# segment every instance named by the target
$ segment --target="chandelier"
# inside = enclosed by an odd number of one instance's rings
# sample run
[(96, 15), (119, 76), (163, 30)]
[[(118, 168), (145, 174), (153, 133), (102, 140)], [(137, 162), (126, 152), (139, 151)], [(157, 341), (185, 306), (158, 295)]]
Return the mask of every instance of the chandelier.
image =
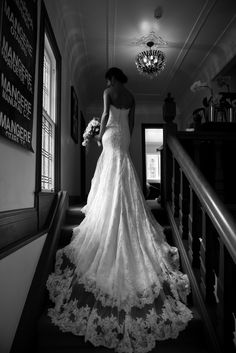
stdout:
[(164, 68), (165, 66), (166, 61), (166, 57), (164, 53), (162, 51), (158, 50), (153, 50), (151, 49), (153, 45), (154, 45), (154, 41), (148, 41), (146, 44), (150, 49), (145, 51), (140, 52), (136, 57), (135, 59), (135, 63), (137, 67), (137, 69), (140, 73), (141, 74), (151, 79), (158, 75)]

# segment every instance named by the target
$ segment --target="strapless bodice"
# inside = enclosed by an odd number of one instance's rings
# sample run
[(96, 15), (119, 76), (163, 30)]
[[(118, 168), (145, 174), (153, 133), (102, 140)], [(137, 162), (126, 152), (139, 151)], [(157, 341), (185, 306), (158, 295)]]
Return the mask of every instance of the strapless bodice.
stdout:
[(123, 108), (118, 108), (113, 105), (110, 105), (110, 109), (109, 116), (105, 131), (102, 140), (104, 151), (119, 150), (127, 151), (130, 142), (129, 121), (129, 109)]

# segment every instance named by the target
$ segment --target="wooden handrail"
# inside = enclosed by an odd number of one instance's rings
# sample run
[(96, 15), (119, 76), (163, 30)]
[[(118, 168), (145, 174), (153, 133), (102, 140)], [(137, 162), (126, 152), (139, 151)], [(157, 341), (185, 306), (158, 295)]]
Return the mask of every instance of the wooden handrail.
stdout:
[(213, 224), (217, 230), (223, 242), (230, 254), (234, 262), (236, 263), (236, 224), (232, 217), (220, 199), (202, 174), (195, 165), (191, 158), (188, 155), (177, 139), (172, 135), (168, 135), (167, 143), (174, 157), (177, 161), (185, 174), (186, 177), (189, 181), (193, 189), (197, 195), (201, 203), (204, 207), (207, 213), (211, 219)]
[(65, 217), (68, 206), (68, 195), (66, 191), (59, 191), (56, 204), (50, 224), (49, 230), (40, 256), (24, 307), (10, 353), (17, 353), (20, 351), (24, 351), (25, 353), (32, 352), (35, 344), (37, 325), (37, 321), (39, 317), (44, 309), (47, 295), (46, 282), (49, 274), (53, 269), (55, 261), (55, 254), (58, 247), (58, 244), (61, 232), (61, 227), (64, 222)]

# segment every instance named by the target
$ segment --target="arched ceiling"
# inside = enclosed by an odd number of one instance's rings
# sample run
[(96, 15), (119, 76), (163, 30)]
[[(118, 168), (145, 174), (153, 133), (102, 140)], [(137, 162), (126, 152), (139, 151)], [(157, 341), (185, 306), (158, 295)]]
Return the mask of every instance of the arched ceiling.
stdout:
[[(49, 0), (54, 1), (59, 10), (62, 23), (64, 27), (66, 38), (65, 46), (67, 46), (70, 54), (70, 64), (73, 69), (73, 74), (79, 88), (81, 82), (86, 82), (86, 90), (93, 101), (101, 100), (101, 93), (105, 86), (104, 73), (110, 66), (118, 66), (129, 76), (129, 87), (135, 95), (137, 100), (147, 102), (163, 100), (169, 90), (175, 97), (180, 99), (185, 90), (189, 89), (199, 70), (213, 50), (221, 50), (218, 46), (219, 39), (229, 26), (235, 26), (236, 8), (236, 0), (161, 0), (157, 1), (151, 0)], [(144, 49), (143, 45), (134, 44), (141, 36), (146, 35), (151, 31), (155, 31), (156, 35), (160, 35), (169, 44), (160, 50), (166, 53), (167, 61), (164, 71), (157, 77), (152, 80), (145, 78), (138, 73), (134, 62), (136, 54)], [(154, 17), (154, 11), (159, 5), (164, 12), (159, 20)]]

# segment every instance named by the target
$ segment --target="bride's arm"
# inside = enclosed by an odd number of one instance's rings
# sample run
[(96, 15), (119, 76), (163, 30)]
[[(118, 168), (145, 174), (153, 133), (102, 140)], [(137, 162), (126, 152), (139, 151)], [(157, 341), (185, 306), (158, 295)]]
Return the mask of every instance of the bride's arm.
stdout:
[(100, 130), (99, 134), (96, 137), (96, 139), (99, 141), (101, 141), (103, 134), (104, 134), (108, 119), (109, 115), (109, 111), (110, 101), (109, 95), (107, 91), (108, 90), (105, 90), (103, 95), (104, 105), (103, 113), (101, 117), (101, 121)]

